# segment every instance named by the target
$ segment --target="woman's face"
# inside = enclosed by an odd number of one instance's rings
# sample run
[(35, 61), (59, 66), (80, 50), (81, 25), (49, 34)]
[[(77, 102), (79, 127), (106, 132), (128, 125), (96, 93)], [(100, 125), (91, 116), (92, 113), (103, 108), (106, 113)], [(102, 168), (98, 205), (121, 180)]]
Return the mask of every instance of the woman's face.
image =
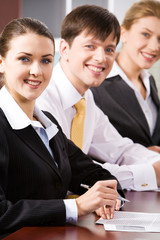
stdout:
[(11, 40), (9, 44), (9, 49), (7, 53), (5, 58), (1, 58), (2, 61), (0, 65), (0, 71), (4, 74), (5, 82), (6, 87), (17, 102), (21, 101), (34, 101), (44, 90), (48, 84), (51, 77), (53, 67), (54, 55), (54, 46), (52, 40), (46, 37), (38, 35), (34, 33), (26, 33), (26, 34), (16, 37)]
[(125, 52), (126, 56), (131, 63), (136, 65), (139, 69), (149, 69), (160, 57), (160, 20), (156, 17), (145, 17), (140, 19), (133, 24), (129, 30), (127, 30), (122, 27), (121, 38), (123, 45), (123, 51)]

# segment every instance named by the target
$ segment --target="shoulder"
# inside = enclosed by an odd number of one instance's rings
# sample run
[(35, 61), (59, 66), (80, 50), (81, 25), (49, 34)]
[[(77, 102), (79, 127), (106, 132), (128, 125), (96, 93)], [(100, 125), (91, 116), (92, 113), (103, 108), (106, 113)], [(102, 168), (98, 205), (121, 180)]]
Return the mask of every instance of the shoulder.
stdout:
[(7, 139), (11, 139), (12, 134), (14, 134), (13, 131), (13, 130), (10, 125), (2, 109), (0, 107), (0, 146), (5, 149), (7, 146)]
[(3, 128), (8, 128), (9, 124), (9, 123), (2, 109), (0, 107), (0, 126), (1, 130)]

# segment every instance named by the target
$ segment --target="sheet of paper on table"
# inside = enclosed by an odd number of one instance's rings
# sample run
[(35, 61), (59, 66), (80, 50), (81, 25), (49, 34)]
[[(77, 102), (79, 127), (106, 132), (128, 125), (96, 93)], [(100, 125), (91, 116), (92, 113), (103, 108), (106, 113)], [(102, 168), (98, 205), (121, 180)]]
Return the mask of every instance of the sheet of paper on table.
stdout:
[(103, 224), (106, 231), (116, 231), (135, 232), (160, 232), (160, 213), (152, 213), (134, 212), (120, 211), (116, 211), (113, 219), (108, 220), (100, 218), (96, 223), (99, 224)]

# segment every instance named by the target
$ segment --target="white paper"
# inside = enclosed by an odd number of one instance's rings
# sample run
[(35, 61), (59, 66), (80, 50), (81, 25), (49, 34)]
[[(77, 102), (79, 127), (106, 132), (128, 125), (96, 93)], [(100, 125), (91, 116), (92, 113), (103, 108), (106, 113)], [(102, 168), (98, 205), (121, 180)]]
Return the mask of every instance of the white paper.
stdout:
[(96, 223), (99, 224), (104, 224), (104, 227), (106, 231), (116, 231), (135, 232), (160, 232), (160, 213), (148, 213), (136, 212), (116, 211), (113, 219), (108, 220), (100, 218)]

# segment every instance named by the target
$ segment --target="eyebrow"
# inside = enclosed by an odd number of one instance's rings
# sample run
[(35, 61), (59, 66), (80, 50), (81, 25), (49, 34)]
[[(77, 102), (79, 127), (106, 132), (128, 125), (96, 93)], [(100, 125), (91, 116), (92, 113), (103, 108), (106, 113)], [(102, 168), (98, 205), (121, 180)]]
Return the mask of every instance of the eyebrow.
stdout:
[(149, 29), (145, 27), (141, 29), (151, 32), (153, 31)]
[(111, 47), (116, 48), (116, 44), (114, 45), (115, 44), (111, 44), (107, 45), (107, 47)]
[[(25, 52), (21, 52), (17, 54), (26, 54), (28, 56), (32, 56), (32, 54)], [(41, 57), (48, 57), (49, 56), (54, 57), (54, 55), (50, 54), (46, 54)]]
[[(87, 42), (93, 44), (98, 44), (98, 41), (100, 40), (96, 40), (92, 39), (91, 40), (87, 40), (85, 44), (87, 44)], [(111, 47), (116, 48), (116, 44), (109, 44), (105, 47)]]

